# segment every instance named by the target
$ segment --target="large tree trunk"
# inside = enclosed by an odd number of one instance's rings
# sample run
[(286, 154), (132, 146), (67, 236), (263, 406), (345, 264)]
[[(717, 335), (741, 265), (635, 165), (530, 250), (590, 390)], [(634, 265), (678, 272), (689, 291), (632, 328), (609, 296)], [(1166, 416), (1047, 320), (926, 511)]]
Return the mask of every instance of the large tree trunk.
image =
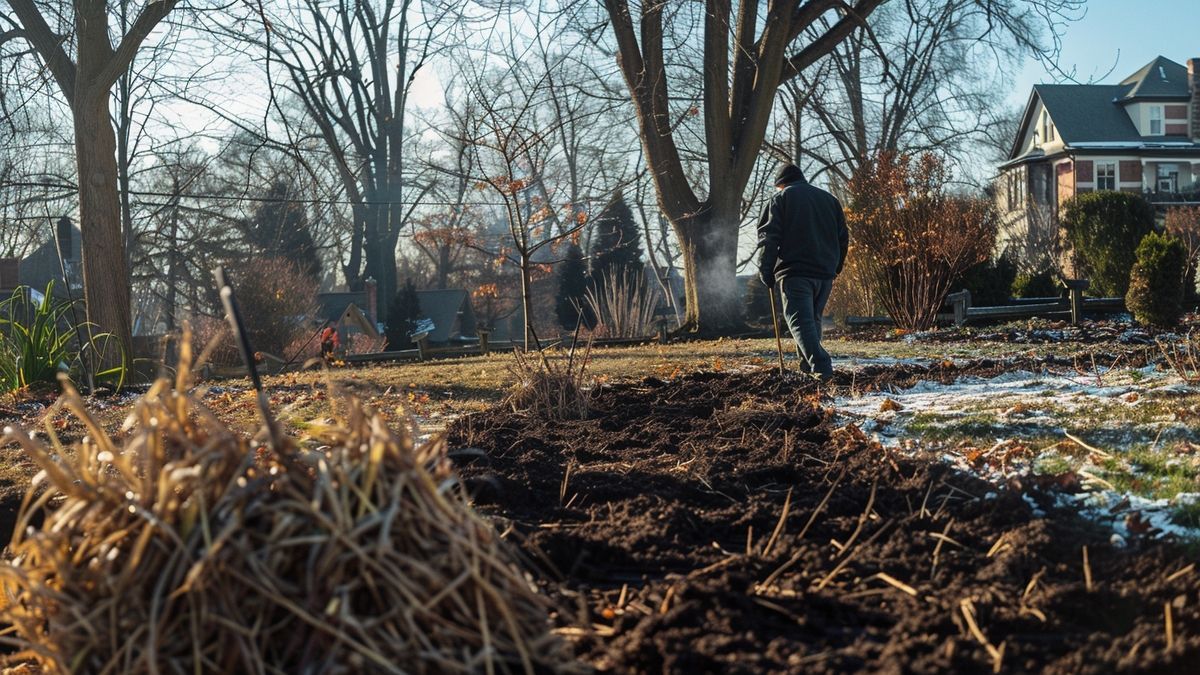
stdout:
[(375, 320), (386, 323), (389, 317), (388, 308), (392, 299), (398, 293), (397, 262), (397, 246), (398, 242), (395, 236), (383, 237), (382, 248), (380, 255), (381, 262), (377, 281), (378, 296), (377, 311), (379, 315)]
[(348, 261), (342, 267), (348, 290), (357, 290), (362, 288), (363, 249), (366, 224), (368, 217), (368, 210), (363, 204), (352, 204), (352, 224), (351, 241)]
[[(373, 279), (378, 283), (381, 278), (381, 265), (380, 252), (382, 248), (380, 241), (381, 231), (383, 226), (382, 219), (386, 218), (386, 212), (383, 207), (374, 203), (366, 206), (363, 241), (363, 269), (359, 286), (349, 290), (361, 290), (363, 282), (367, 279)], [(377, 193), (373, 190), (368, 193), (367, 199), (375, 201)]]
[(742, 326), (743, 297), (736, 279), (738, 226), (739, 222), (736, 208), (720, 208), (708, 207), (700, 210), (697, 214), (674, 221), (673, 225), (680, 244), (685, 273), (686, 312), (683, 329), (702, 335), (728, 334)]
[(124, 354), (109, 348), (101, 359), (105, 366), (117, 365), (122, 357), (133, 359), (129, 284), (120, 214), (115, 136), (110, 119), (108, 91), (92, 96), (77, 99), (73, 108), (79, 191), (80, 226), (82, 237), (81, 248), (87, 319), (96, 331), (113, 335)]
[(451, 265), (450, 254), (450, 245), (447, 243), (440, 243), (437, 248), (438, 256), (438, 260), (436, 268), (436, 288), (441, 289), (447, 289)]

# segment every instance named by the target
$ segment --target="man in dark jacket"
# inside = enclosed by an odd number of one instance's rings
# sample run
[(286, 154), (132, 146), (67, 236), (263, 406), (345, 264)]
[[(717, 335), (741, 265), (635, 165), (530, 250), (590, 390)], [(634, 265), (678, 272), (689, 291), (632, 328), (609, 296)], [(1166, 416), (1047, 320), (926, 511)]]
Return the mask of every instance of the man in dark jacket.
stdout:
[(776, 180), (777, 191), (763, 211), (758, 225), (759, 275), (762, 283), (770, 288), (778, 283), (782, 290), (783, 313), (798, 347), (804, 370), (824, 380), (832, 375), (831, 358), (821, 345), (821, 318), (835, 278), (843, 268), (848, 248), (849, 237), (841, 204), (830, 193), (809, 184), (798, 167), (788, 164), (781, 169)]

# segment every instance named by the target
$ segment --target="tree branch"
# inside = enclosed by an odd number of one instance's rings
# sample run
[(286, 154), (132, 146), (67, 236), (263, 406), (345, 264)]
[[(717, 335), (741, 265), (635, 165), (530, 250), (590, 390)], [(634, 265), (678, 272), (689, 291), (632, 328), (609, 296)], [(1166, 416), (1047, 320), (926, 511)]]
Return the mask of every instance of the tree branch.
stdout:
[(111, 87), (132, 62), (139, 48), (149, 34), (170, 12), (177, 5), (179, 0), (153, 0), (144, 6), (128, 32), (122, 39), (119, 45), (101, 71), (97, 82), (90, 85), (106, 92)]
[[(789, 80), (830, 52), (856, 29), (866, 26), (866, 18), (885, 1), (883, 0), (859, 0), (852, 7), (844, 5), (844, 14), (833, 26), (799, 52), (786, 60), (780, 78), (781, 82)], [(821, 13), (830, 8), (831, 2), (814, 3), (814, 8), (818, 5), (822, 6)]]
[(7, 0), (22, 25), (25, 39), (31, 44), (41, 57), (59, 86), (68, 104), (74, 105), (76, 65), (70, 60), (62, 46), (63, 38), (53, 32), (32, 0)]

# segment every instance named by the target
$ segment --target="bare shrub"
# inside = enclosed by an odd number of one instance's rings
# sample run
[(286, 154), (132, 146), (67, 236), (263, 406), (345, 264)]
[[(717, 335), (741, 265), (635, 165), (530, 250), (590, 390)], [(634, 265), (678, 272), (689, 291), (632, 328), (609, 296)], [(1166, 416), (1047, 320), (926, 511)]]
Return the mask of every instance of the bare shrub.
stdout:
[(1184, 382), (1190, 385), (1200, 385), (1200, 332), (1194, 331), (1189, 332), (1183, 340), (1176, 342), (1159, 339), (1157, 343), (1167, 363)]
[(588, 287), (586, 295), (586, 301), (592, 316), (596, 317), (597, 324), (596, 331), (608, 337), (619, 338), (634, 338), (645, 337), (653, 334), (654, 315), (659, 303), (659, 289), (649, 286), (640, 270), (628, 270), (619, 275), (604, 275), (600, 288)]
[(317, 282), (303, 272), (292, 262), (279, 258), (268, 258), (239, 263), (231, 269), (238, 300), (254, 349), (279, 356), (296, 340), (308, 337), (312, 330), (311, 320), (317, 313)]
[(206, 362), (223, 366), (231, 366), (240, 363), (240, 356), (232, 338), (228, 323), (222, 318), (213, 316), (197, 315), (190, 318), (189, 322), (191, 326), (191, 339), (190, 346), (194, 353), (201, 353), (206, 349), (212, 348)]
[(1200, 262), (1200, 206), (1182, 206), (1170, 208), (1167, 212), (1165, 220), (1165, 228), (1167, 233), (1181, 242), (1186, 249), (1187, 261), (1184, 282), (1186, 298), (1191, 299), (1196, 297), (1197, 267)]
[(992, 206), (987, 200), (954, 195), (949, 190), (951, 175), (943, 159), (930, 152), (917, 156), (883, 153), (875, 161), (863, 166), (851, 182), (852, 205), (848, 215), (851, 238), (860, 249), (865, 283), (874, 285), (883, 306), (900, 328), (922, 331), (931, 327), (952, 283), (967, 269), (988, 259), (996, 242), (997, 224)]
[(505, 402), (515, 411), (532, 413), (552, 419), (586, 419), (589, 413), (594, 388), (592, 380), (587, 371), (593, 342), (589, 339), (581, 354), (577, 353), (576, 340), (565, 358), (549, 358), (545, 351), (514, 351), (515, 360), (509, 369), (517, 380)]
[(863, 248), (852, 240), (848, 252), (845, 265), (837, 281), (833, 286), (827, 307), (827, 312), (839, 320), (844, 319), (849, 316), (873, 316), (882, 310), (883, 305), (879, 285), (872, 283), (871, 270), (863, 259)]
[[(255, 261), (245, 261), (229, 267), (237, 297), (254, 349), (283, 358), (290, 358), (299, 351), (315, 330), (311, 320), (318, 312), (316, 298), (317, 284), (290, 261), (278, 258), (268, 258)], [(195, 315), (190, 318), (192, 349), (197, 353), (210, 346), (212, 350), (207, 361), (217, 365), (230, 366), (242, 363), (240, 355), (222, 315)], [(299, 360), (307, 358), (307, 354), (319, 355), (319, 342), (314, 340)]]
[(386, 336), (382, 336), (375, 338), (362, 333), (353, 333), (347, 337), (346, 352), (349, 355), (376, 353), (382, 351), (387, 342)]

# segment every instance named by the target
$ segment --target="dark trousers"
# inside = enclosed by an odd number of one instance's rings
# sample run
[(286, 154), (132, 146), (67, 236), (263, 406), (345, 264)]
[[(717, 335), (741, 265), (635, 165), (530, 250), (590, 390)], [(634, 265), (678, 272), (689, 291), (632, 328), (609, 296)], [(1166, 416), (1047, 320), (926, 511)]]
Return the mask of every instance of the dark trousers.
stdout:
[(821, 345), (821, 322), (824, 310), (832, 288), (832, 280), (797, 277), (788, 277), (781, 282), (783, 312), (789, 328), (796, 342), (804, 370), (826, 378), (832, 375), (831, 357)]

